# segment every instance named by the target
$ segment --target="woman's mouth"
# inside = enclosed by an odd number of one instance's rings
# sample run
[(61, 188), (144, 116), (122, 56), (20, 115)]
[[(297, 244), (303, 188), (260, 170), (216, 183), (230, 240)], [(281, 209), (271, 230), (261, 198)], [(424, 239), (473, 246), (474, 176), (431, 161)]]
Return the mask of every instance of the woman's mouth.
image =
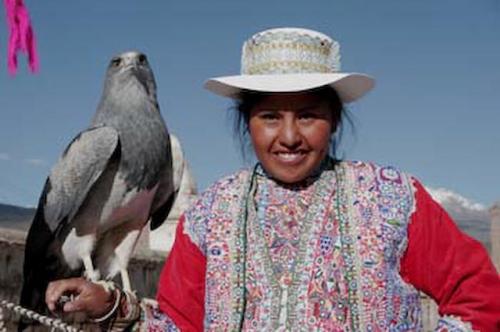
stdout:
[(274, 153), (274, 155), (278, 160), (279, 161), (286, 164), (295, 164), (299, 163), (304, 159), (306, 155), (306, 151), (279, 151)]

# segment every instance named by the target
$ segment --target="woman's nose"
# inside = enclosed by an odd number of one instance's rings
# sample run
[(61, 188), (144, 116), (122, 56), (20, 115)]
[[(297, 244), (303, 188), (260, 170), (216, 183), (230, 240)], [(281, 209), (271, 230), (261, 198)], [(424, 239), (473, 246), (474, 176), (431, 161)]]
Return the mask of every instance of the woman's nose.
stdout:
[(297, 124), (294, 118), (289, 117), (285, 117), (285, 119), (283, 119), (283, 123), (280, 132), (280, 143), (284, 146), (290, 149), (296, 148), (301, 145), (302, 141), (302, 137), (300, 133), (300, 129)]

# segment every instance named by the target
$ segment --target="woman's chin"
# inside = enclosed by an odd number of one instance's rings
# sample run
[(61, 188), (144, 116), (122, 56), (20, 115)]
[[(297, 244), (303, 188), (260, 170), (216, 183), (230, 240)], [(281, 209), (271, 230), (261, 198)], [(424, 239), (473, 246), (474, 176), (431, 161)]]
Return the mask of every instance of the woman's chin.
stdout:
[(291, 168), (282, 169), (268, 172), (274, 179), (280, 182), (287, 184), (292, 184), (300, 182), (304, 180), (308, 177), (309, 177), (312, 172), (313, 171), (307, 172), (309, 171), (301, 171), (295, 167), (289, 167)]
[(283, 183), (290, 184), (301, 182), (313, 174), (313, 173), (319, 166), (324, 156), (320, 157), (309, 153), (306, 153), (295, 156), (280, 156), (274, 155), (266, 161), (261, 160), (261, 163), (268, 174), (276, 180)]

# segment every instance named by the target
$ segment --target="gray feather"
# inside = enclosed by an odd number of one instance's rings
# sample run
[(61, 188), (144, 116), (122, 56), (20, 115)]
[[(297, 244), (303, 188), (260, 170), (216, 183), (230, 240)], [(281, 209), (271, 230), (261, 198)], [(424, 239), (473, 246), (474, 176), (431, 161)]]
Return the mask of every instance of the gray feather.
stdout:
[(45, 218), (52, 232), (58, 227), (60, 222), (64, 220), (71, 220), (75, 215), (85, 199), (89, 191), (96, 181), (106, 168), (108, 162), (118, 145), (118, 133), (113, 128), (107, 127), (100, 127), (87, 130), (78, 135), (67, 148), (65, 152), (53, 168), (49, 177), (50, 188), (47, 194), (43, 209)]

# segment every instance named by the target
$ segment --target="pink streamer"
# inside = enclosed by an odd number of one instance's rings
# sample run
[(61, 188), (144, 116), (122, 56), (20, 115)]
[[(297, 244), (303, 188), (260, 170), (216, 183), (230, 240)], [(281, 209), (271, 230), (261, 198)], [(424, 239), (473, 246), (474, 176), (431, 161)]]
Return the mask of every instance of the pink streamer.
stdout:
[(17, 53), (20, 51), (28, 55), (29, 67), (32, 73), (38, 71), (39, 66), (39, 62), (36, 50), (36, 41), (32, 27), (27, 9), (24, 5), (23, 0), (4, 0), (7, 14), (7, 22), (10, 32), (8, 48), (8, 67), (10, 74), (14, 75), (17, 70)]

